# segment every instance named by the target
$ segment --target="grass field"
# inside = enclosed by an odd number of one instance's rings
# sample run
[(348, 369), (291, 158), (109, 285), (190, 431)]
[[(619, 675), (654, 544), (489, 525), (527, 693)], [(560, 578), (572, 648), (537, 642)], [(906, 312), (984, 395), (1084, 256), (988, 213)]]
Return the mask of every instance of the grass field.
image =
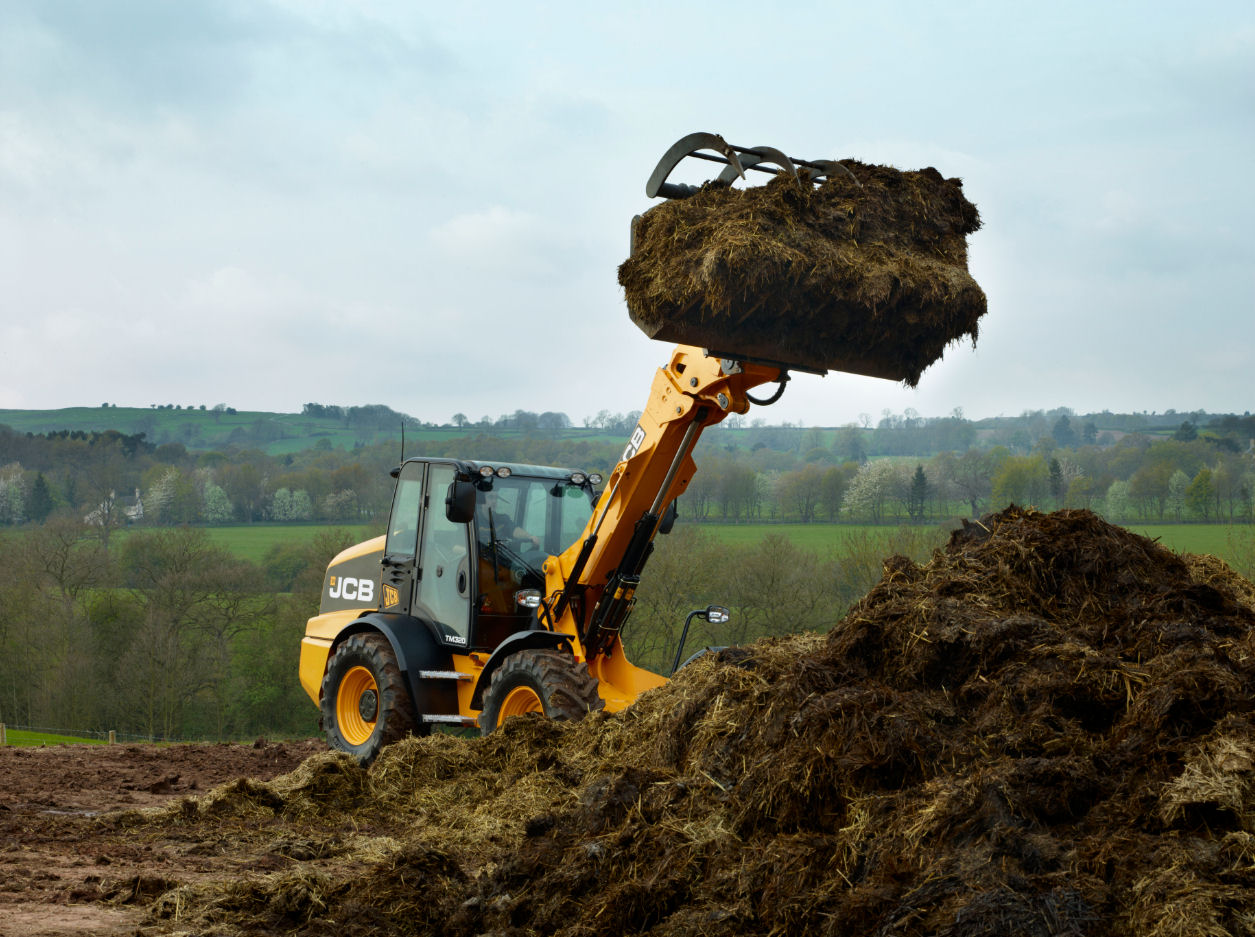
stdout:
[[(899, 531), (896, 527), (883, 525), (813, 524), (746, 524), (742, 525), (701, 525), (701, 529), (731, 545), (754, 545), (770, 534), (783, 535), (803, 549), (822, 551), (839, 548), (845, 540), (868, 535), (888, 539)], [(212, 540), (230, 551), (237, 557), (260, 563), (273, 545), (298, 540), (307, 540), (324, 531), (347, 531), (356, 543), (371, 538), (382, 531), (356, 526), (305, 524), (294, 525), (276, 524), (256, 524), (206, 528)]]
[(12, 746), (32, 746), (62, 744), (105, 744), (104, 740), (63, 735), (52, 734), (6, 728), (7, 745)]
[[(832, 524), (755, 524), (751, 525), (707, 525), (703, 527), (727, 542), (735, 544), (755, 543), (771, 532), (784, 533), (797, 545), (808, 548), (822, 549), (839, 544), (842, 539), (861, 534), (885, 534), (897, 528), (886, 526)], [(1226, 524), (1165, 524), (1161, 525), (1127, 525), (1130, 530), (1160, 542), (1165, 546), (1177, 552), (1205, 553), (1223, 557), (1230, 548), (1233, 526)], [(1247, 528), (1238, 528), (1239, 534)]]
[[(702, 530), (730, 545), (754, 545), (770, 534), (783, 535), (801, 548), (821, 552), (840, 551), (844, 542), (852, 538), (881, 537), (887, 541), (898, 533), (899, 528), (890, 525), (812, 524), (710, 524), (700, 525)], [(225, 547), (238, 557), (260, 564), (271, 546), (295, 540), (307, 540), (324, 531), (346, 531), (356, 543), (381, 533), (363, 526), (256, 524), (211, 528), (206, 529), (214, 542)], [(1255, 538), (1255, 529), (1224, 524), (1172, 524), (1168, 525), (1129, 525), (1130, 530), (1159, 541), (1168, 548), (1178, 552), (1213, 554), (1233, 564), (1234, 541), (1245, 535), (1248, 540)], [(936, 529), (925, 525), (920, 531)]]
[[(746, 524), (742, 525), (703, 525), (703, 529), (729, 544), (742, 545), (758, 543), (765, 536), (772, 533), (784, 535), (800, 547), (821, 551), (840, 548), (843, 541), (849, 538), (864, 536), (890, 538), (899, 529), (892, 526), (829, 524)], [(1236, 526), (1225, 524), (1167, 524), (1163, 525), (1128, 525), (1129, 530), (1156, 540), (1173, 551), (1215, 555), (1240, 568), (1234, 555), (1235, 541), (1244, 538), (1249, 542), (1255, 538), (1255, 530), (1246, 525)]]
[[(1165, 546), (1177, 552), (1184, 552), (1215, 555), (1227, 560), (1232, 544), (1232, 534), (1235, 530), (1234, 526), (1222, 524), (1176, 524), (1174, 525), (1128, 525), (1129, 529), (1149, 538), (1156, 539)], [(1246, 527), (1237, 530), (1241, 533)]]
[[(736, 546), (753, 545), (759, 543), (767, 536), (774, 534), (786, 537), (798, 547), (823, 552), (840, 549), (843, 543), (852, 538), (870, 537), (888, 539), (898, 531), (897, 527), (885, 525), (817, 524), (787, 524), (701, 525), (702, 530), (726, 543)], [(919, 530), (932, 530), (926, 525)]]
[(330, 525), (308, 524), (291, 525), (281, 524), (256, 524), (207, 528), (207, 532), (214, 543), (227, 549), (235, 556), (260, 564), (273, 546), (283, 543), (308, 541), (325, 531), (345, 532), (353, 538), (354, 542), (360, 542), (376, 535), (379, 531), (373, 532), (359, 525)]

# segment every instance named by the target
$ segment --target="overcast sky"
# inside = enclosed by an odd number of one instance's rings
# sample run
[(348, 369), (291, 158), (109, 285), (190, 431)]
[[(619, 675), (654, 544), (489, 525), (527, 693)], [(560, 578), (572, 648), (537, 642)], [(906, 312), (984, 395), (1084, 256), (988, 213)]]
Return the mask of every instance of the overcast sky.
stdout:
[(459, 3), (227, 0), (0, 0), (0, 409), (168, 403), (295, 411), (305, 403), (384, 404), (429, 421), (561, 409), (577, 423), (600, 410), (639, 410), (670, 347), (647, 339), (629, 323), (615, 271), (626, 255), (630, 216), (649, 207), (643, 183), (666, 147), (688, 131), (715, 131), (738, 145), (772, 145), (800, 158), (852, 158), (961, 176), (985, 223), (970, 241), (971, 269), (990, 299), (978, 345), (954, 345), (913, 391), (873, 378), (798, 376), (780, 403), (749, 417), (830, 426), (912, 408), (924, 416), (1020, 414), (1024, 409), (1237, 411), (1255, 410), (1255, 7), (1248, 2), (864, 3)]

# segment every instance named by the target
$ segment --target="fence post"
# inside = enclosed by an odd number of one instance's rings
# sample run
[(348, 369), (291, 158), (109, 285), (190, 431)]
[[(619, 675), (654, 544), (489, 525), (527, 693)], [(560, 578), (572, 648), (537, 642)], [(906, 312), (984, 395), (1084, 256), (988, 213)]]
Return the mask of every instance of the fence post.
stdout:
[(108, 744), (116, 744), (116, 730), (109, 730), (108, 735)]
[(7, 731), (4, 723), (0, 723), (0, 747), (7, 746)]

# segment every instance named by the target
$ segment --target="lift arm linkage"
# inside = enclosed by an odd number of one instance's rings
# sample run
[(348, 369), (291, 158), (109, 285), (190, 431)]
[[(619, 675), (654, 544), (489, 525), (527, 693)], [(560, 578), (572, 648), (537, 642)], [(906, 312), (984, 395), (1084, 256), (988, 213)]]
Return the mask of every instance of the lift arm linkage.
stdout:
[(781, 365), (731, 361), (708, 356), (700, 348), (678, 345), (668, 364), (656, 373), (647, 405), (582, 535), (569, 549), (545, 563), (547, 600), (555, 629), (578, 638), (591, 667), (599, 657), (610, 657), (619, 641), (619, 632), (634, 603), (634, 592), (653, 547), (653, 539), (668, 505), (685, 490), (697, 469), (691, 455), (702, 431), (734, 413), (747, 413), (753, 399), (747, 392), (761, 384), (787, 381), (787, 371)]

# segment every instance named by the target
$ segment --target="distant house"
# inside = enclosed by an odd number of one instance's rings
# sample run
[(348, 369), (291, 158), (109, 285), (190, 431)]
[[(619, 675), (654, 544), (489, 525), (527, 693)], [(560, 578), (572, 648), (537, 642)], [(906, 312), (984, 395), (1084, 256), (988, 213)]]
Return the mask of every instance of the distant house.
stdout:
[(144, 518), (144, 509), (140, 491), (137, 487), (133, 498), (129, 497), (118, 498), (115, 492), (111, 491), (107, 500), (87, 515), (84, 519), (86, 523), (98, 526), (103, 526), (108, 518), (119, 516), (124, 523), (134, 523)]

